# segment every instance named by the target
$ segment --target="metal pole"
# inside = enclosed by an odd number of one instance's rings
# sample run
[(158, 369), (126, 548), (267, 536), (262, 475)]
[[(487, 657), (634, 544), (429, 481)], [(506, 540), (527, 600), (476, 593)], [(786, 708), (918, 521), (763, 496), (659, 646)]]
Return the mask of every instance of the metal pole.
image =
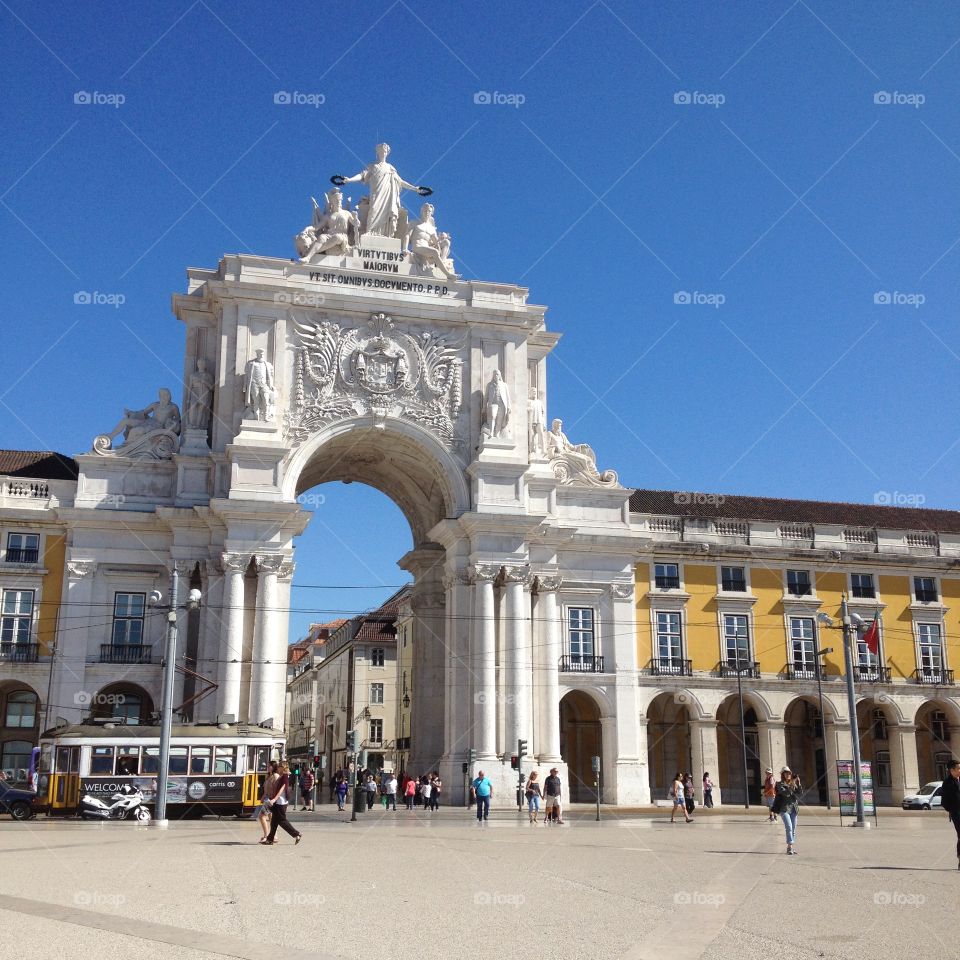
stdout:
[(601, 773), (599, 770), (596, 774), (596, 780), (595, 784), (596, 788), (596, 821), (600, 822), (600, 806), (601, 790), (600, 783)]
[(827, 772), (827, 753), (826, 749), (827, 743), (822, 691), (822, 663), (819, 642), (819, 630), (815, 620), (814, 622), (815, 663), (818, 692), (821, 730), (821, 737), (823, 744), (824, 768), (824, 777), (826, 784), (827, 809), (831, 811), (831, 803), (828, 777)]
[(740, 727), (742, 750), (743, 784), (744, 792), (744, 803), (745, 809), (749, 809), (748, 779), (748, 772), (747, 751), (745, 735), (745, 728), (744, 707), (742, 689), (742, 675), (740, 663), (740, 650), (738, 645), (737, 652), (737, 672), (738, 694), (740, 717)]
[(841, 607), (848, 705), (853, 754), (856, 806), (856, 818), (854, 826), (865, 827), (859, 732), (856, 708), (856, 698), (853, 675), (853, 660), (851, 634), (851, 620), (847, 606), (846, 595), (843, 595)]
[(161, 824), (166, 824), (167, 789), (174, 691), (174, 681), (177, 635), (178, 575), (175, 565), (171, 575), (171, 586), (170, 601), (167, 617), (167, 631), (163, 678), (159, 756), (159, 767), (157, 781), (157, 794), (155, 800), (155, 819)]
[(352, 807), (351, 812), (351, 822), (357, 822), (357, 775), (358, 755), (354, 754), (349, 757), (349, 765), (350, 769), (348, 778), (350, 802)]

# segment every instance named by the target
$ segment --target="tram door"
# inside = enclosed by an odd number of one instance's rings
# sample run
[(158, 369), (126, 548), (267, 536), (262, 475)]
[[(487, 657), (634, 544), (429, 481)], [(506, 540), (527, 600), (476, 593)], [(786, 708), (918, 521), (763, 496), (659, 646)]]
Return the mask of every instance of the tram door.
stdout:
[(56, 751), (55, 784), (51, 800), (53, 808), (72, 808), (78, 806), (80, 781), (79, 773), (80, 757), (80, 746), (73, 747), (58, 747)]

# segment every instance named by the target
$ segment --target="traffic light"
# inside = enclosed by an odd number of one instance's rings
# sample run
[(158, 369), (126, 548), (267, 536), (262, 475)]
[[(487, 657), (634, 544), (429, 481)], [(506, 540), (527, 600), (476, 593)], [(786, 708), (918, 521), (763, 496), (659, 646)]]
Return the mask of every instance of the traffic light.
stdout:
[(471, 747), (468, 751), (468, 763), (472, 765), (476, 762), (477, 756), (477, 751)]
[(313, 760), (314, 765), (316, 766), (320, 764), (321, 760), (321, 756), (319, 755), (314, 755)]
[(300, 775), (300, 766), (299, 762), (297, 762), (294, 767), (294, 768), (293, 772), (294, 776), (299, 777)]
[(519, 757), (516, 755), (511, 755), (510, 761), (512, 769), (517, 770), (519, 767)]
[(527, 740), (523, 739), (518, 739), (518, 756), (522, 758), (527, 754), (527, 750), (528, 744)]
[(348, 730), (346, 734), (346, 749), (348, 754), (355, 754), (357, 750), (357, 732), (354, 730)]

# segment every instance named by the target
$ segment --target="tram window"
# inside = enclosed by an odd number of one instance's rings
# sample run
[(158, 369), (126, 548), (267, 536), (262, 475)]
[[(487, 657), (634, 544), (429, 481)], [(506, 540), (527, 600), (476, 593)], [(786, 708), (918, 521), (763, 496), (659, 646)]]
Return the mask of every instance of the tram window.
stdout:
[(191, 747), (190, 770), (191, 775), (202, 775), (211, 773), (211, 761), (212, 747)]
[(219, 746), (215, 748), (215, 765), (214, 772), (217, 774), (235, 774), (236, 752), (236, 747), (223, 747)]
[(41, 746), (41, 752), (39, 760), (38, 772), (43, 773), (53, 773), (53, 747), (48, 744)]
[(187, 760), (188, 747), (171, 747), (170, 750), (168, 770), (168, 775), (186, 775), (188, 771)]
[(56, 772), (62, 773), (66, 773), (70, 772), (70, 749), (65, 747), (61, 747), (56, 749)]
[(112, 776), (114, 767), (114, 747), (93, 747), (92, 750), (90, 766), (90, 772), (91, 776), (102, 775)]
[(115, 776), (137, 776), (139, 773), (139, 747), (120, 747), (118, 750), (115, 772)]
[(151, 774), (156, 775), (159, 771), (159, 748), (155, 747), (146, 747), (143, 751), (143, 767), (142, 772), (145, 776)]

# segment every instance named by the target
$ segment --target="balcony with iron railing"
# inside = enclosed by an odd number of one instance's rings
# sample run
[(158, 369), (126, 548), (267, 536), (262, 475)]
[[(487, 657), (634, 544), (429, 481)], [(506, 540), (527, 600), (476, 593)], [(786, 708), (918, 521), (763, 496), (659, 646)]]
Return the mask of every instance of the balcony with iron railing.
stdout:
[(759, 662), (744, 660), (739, 661), (733, 660), (721, 661), (717, 666), (716, 671), (721, 678), (735, 678), (739, 672), (741, 676), (753, 679), (760, 679), (760, 669)]
[(0, 642), (0, 661), (6, 662), (35, 663), (39, 658), (39, 645), (34, 643), (11, 641)]
[(891, 678), (891, 671), (889, 667), (880, 665), (871, 665), (859, 664), (854, 667), (854, 676), (857, 681), (863, 683), (882, 683), (890, 682)]
[(692, 660), (679, 658), (667, 657), (652, 658), (648, 665), (648, 669), (651, 675), (656, 676), (692, 676), (693, 672), (692, 667)]
[(101, 644), (99, 662), (115, 664), (152, 664), (152, 645), (136, 644)]
[(604, 657), (600, 656), (576, 654), (577, 655), (565, 655), (561, 657), (559, 668), (560, 672), (595, 673), (602, 673), (604, 669)]
[(39, 561), (39, 550), (36, 548), (8, 548), (5, 553), (4, 558), (4, 562), (9, 563), (36, 565)]
[(926, 667), (928, 668), (918, 668), (912, 676), (913, 682), (923, 685), (954, 685), (954, 674), (953, 670), (938, 668)]

